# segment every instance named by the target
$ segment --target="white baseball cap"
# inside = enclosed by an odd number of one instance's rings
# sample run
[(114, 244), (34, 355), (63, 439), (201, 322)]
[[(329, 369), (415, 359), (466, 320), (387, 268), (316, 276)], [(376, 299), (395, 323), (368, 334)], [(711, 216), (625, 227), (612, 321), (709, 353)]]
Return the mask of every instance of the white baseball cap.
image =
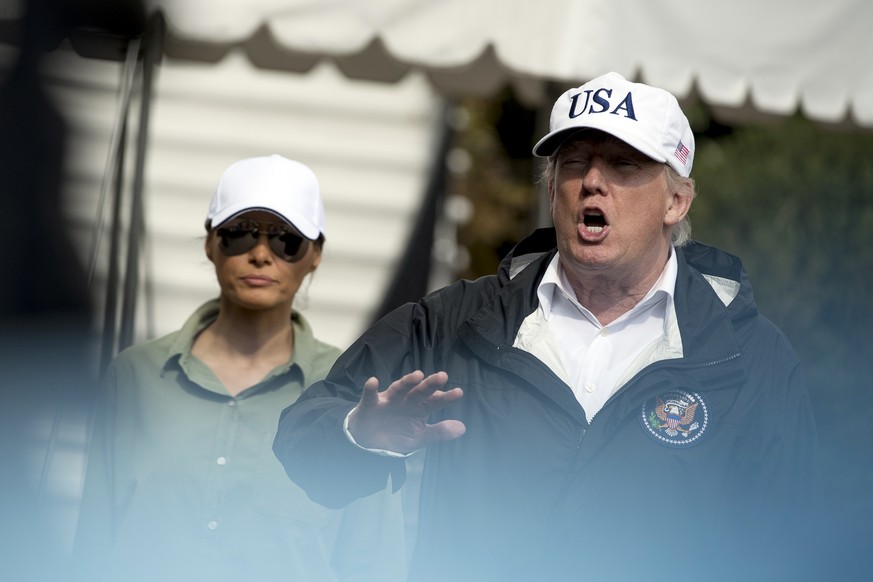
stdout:
[(668, 164), (682, 176), (689, 177), (692, 168), (695, 146), (692, 130), (675, 97), (667, 91), (640, 83), (629, 82), (618, 73), (612, 72), (595, 78), (577, 88), (570, 89), (560, 96), (552, 108), (549, 131), (533, 148), (533, 155), (544, 157), (552, 155), (571, 134), (586, 128), (601, 130), (618, 138), (654, 160)]
[(263, 210), (272, 213), (295, 227), (302, 235), (311, 240), (316, 240), (320, 235), (324, 236), (324, 210), (318, 182), (314, 172), (302, 163), (274, 154), (269, 156), (248, 158), (233, 163), (221, 176), (210, 203), (206, 221), (207, 226), (214, 228), (242, 213), (253, 210)]

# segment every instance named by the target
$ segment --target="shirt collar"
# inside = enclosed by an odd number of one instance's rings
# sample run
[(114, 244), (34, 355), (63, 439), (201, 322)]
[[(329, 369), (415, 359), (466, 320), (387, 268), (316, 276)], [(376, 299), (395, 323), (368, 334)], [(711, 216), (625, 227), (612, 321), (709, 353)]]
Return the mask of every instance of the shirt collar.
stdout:
[[(565, 299), (578, 307), (586, 317), (594, 318), (589, 311), (579, 303), (560, 263), (560, 256), (557, 252), (549, 264), (538, 286), (537, 293), (539, 301), (539, 308), (547, 321), (552, 309), (555, 294), (560, 293)], [(667, 299), (668, 310), (672, 309), (678, 270), (678, 265), (675, 251), (671, 246), (668, 260), (659, 278), (641, 301), (622, 317), (632, 313), (664, 298)]]
[[(163, 362), (162, 374), (176, 361), (184, 370), (191, 355), (193, 343), (198, 334), (217, 319), (219, 310), (219, 299), (213, 299), (200, 306), (185, 322), (179, 331), (176, 339), (170, 347)], [(307, 380), (313, 372), (313, 363), (316, 359), (317, 346), (310, 324), (298, 311), (292, 311), (291, 318), (294, 331), (294, 348), (291, 360), (286, 364), (274, 370), (271, 376), (275, 376), (286, 373), (293, 368), (299, 369), (302, 383), (307, 386)]]
[(187, 319), (179, 331), (175, 340), (169, 349), (165, 359), (163, 369), (166, 369), (169, 363), (177, 357), (184, 361), (190, 355), (194, 340), (203, 330), (214, 322), (217, 318), (219, 310), (219, 299), (213, 299), (203, 304), (192, 314)]

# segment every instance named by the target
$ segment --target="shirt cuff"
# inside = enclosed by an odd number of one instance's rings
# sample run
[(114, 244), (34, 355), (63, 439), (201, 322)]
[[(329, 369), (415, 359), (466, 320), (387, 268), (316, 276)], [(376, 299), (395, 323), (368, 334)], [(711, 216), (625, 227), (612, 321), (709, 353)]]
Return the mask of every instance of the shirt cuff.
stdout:
[(343, 431), (350, 442), (360, 449), (382, 456), (394, 458), (408, 458), (412, 453), (401, 453), (380, 449), (367, 448), (358, 444), (348, 429), (349, 419), (351, 412), (351, 410), (346, 416), (343, 423)]

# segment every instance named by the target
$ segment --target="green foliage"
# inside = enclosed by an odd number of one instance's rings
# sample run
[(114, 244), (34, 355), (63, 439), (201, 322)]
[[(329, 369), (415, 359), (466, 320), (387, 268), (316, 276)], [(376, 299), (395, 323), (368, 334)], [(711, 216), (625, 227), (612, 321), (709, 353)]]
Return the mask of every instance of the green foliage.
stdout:
[[(469, 268), (457, 275), (462, 278), (472, 278), (496, 272), (500, 259), (514, 244), (531, 232), (535, 223), (537, 188), (531, 184), (533, 162), (528, 155), (522, 158), (515, 158), (507, 152), (506, 135), (511, 133), (512, 127), (502, 135), (497, 129), (518, 119), (518, 112), (507, 113), (503, 108), (510, 99), (506, 94), (501, 100), (468, 99), (462, 105), (470, 116), (469, 126), (457, 138), (455, 145), (467, 151), (473, 160), (471, 170), (452, 185), (454, 191), (467, 197), (473, 202), (475, 210), (472, 220), (459, 231), (459, 242), (469, 250), (471, 259)], [(513, 140), (528, 143), (530, 138), (524, 139), (525, 130), (521, 139), (513, 135)]]
[(740, 256), (748, 271), (760, 310), (782, 329), (794, 345), (805, 368), (819, 436), (821, 483), (824, 499), (839, 500), (829, 504), (834, 523), (854, 524), (852, 536), (863, 540), (873, 534), (873, 522), (860, 516), (873, 516), (873, 461), (873, 303), (873, 134), (825, 130), (797, 117), (775, 126), (742, 127), (716, 140), (700, 135), (694, 171), (699, 193), (691, 216), (697, 238)]
[[(873, 450), (873, 434), (868, 427), (873, 410), (873, 396), (870, 389), (873, 372), (873, 311), (870, 304), (873, 276), (873, 135), (825, 130), (797, 117), (775, 126), (743, 127), (717, 140), (700, 136), (694, 171), (699, 193), (691, 215), (696, 238), (739, 255), (749, 271), (760, 310), (786, 332), (804, 362), (825, 446), (845, 444), (848, 437), (868, 451)], [(831, 423), (840, 423), (840, 431), (831, 430)]]

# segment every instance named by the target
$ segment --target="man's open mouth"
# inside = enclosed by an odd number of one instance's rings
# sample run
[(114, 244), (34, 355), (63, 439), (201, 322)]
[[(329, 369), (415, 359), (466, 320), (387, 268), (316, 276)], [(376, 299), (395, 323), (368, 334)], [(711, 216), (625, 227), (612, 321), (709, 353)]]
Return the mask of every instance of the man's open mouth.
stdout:
[(583, 218), (583, 223), (588, 231), (592, 233), (600, 233), (607, 224), (606, 219), (600, 211), (594, 210), (589, 210), (584, 213)]

